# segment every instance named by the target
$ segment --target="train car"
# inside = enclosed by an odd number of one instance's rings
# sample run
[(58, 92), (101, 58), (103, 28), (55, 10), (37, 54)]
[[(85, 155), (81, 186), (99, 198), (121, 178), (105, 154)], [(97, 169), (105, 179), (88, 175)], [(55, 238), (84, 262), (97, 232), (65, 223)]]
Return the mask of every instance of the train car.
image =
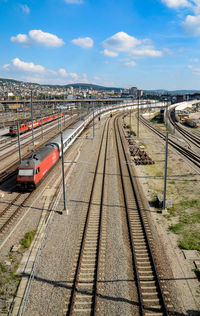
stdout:
[[(55, 164), (61, 154), (61, 138), (59, 134), (58, 136), (53, 139), (52, 142), (41, 148), (33, 154), (26, 159), (22, 161), (18, 168), (17, 181), (17, 185), (21, 190), (28, 189), (33, 189), (37, 187), (37, 186), (51, 169)], [(76, 123), (70, 128), (63, 132), (63, 151), (65, 152), (80, 134), (89, 123), (93, 119), (93, 113), (91, 113), (82, 120)], [(94, 116), (97, 116), (101, 111), (95, 110)], [(104, 112), (109, 108), (105, 108), (103, 111)]]
[[(16, 136), (18, 134), (18, 130), (17, 125), (13, 125), (11, 126), (10, 126), (9, 130), (9, 134), (12, 136)], [(28, 123), (21, 123), (20, 125), (19, 123), (19, 128), (20, 134), (22, 134), (26, 132), (27, 132), (29, 127), (28, 128)]]
[[(78, 121), (80, 122), (75, 123), (72, 127), (63, 132), (63, 152), (65, 152), (75, 140), (80, 134), (83, 130), (84, 128), (84, 122), (82, 121)], [(57, 145), (59, 149), (60, 155), (61, 157), (61, 138), (59, 134), (58, 136), (53, 139), (52, 142), (52, 143)]]
[(32, 126), (33, 126), (33, 130), (34, 129), (40, 126), (40, 122), (37, 120), (33, 120), (33, 124), (32, 125), (32, 121), (28, 123), (28, 129), (31, 130), (32, 130)]
[(28, 189), (32, 189), (36, 188), (41, 181), (47, 174), (55, 164), (59, 158), (59, 149), (57, 144), (54, 144), (50, 143), (36, 151), (36, 152), (27, 158), (23, 160), (18, 168), (17, 181), (17, 187), (21, 190)]
[[(33, 127), (34, 129), (42, 125), (59, 118), (62, 117), (63, 117), (64, 114), (62, 113), (58, 113), (60, 114), (56, 114), (44, 117), (44, 118), (36, 120), (33, 120)], [(32, 130), (32, 121), (30, 121), (26, 123), (19, 124), (19, 128), (20, 134), (24, 133), (30, 130)], [(12, 136), (16, 136), (18, 133), (17, 125), (11, 125), (9, 129), (9, 134)]]

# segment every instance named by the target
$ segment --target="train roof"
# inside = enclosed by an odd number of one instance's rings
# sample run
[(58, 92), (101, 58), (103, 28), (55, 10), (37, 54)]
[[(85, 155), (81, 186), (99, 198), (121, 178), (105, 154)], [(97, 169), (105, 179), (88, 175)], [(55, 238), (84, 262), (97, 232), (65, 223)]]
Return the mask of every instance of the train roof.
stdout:
[(21, 162), (20, 167), (34, 167), (38, 166), (41, 162), (57, 148), (57, 146), (53, 144), (49, 144), (41, 148), (35, 152), (33, 153), (28, 157)]
[[(68, 128), (67, 129), (67, 130), (63, 132), (63, 142), (64, 142), (73, 135), (74, 131), (79, 128), (79, 127), (83, 125), (83, 121), (81, 120), (79, 121), (72, 126)], [(61, 144), (61, 136), (59, 135), (55, 137), (51, 142), (52, 143)]]

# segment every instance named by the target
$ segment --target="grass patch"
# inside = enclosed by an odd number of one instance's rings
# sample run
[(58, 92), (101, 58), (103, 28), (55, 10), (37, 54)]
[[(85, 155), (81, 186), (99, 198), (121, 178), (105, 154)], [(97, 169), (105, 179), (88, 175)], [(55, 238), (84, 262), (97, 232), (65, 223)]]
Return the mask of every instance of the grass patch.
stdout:
[(164, 123), (163, 116), (162, 116), (159, 114), (155, 116), (148, 121), (153, 122), (155, 122), (160, 124)]
[(24, 236), (22, 240), (21, 239), (20, 243), (24, 249), (25, 247), (27, 250), (30, 246), (33, 239), (35, 235), (37, 230), (32, 230), (34, 231), (27, 232)]
[(179, 242), (179, 247), (182, 249), (191, 250), (195, 250), (200, 251), (200, 232), (194, 231), (186, 231), (182, 237), (182, 238)]
[(4, 273), (8, 270), (6, 268), (0, 261), (0, 271)]
[(193, 208), (200, 207), (200, 200), (196, 199), (189, 200), (183, 199), (185, 200), (180, 201), (180, 206), (185, 209), (189, 208)]
[(163, 177), (163, 171), (159, 171), (159, 170), (155, 172), (155, 176), (158, 177)]
[(170, 225), (169, 227), (169, 231), (171, 231), (176, 234), (179, 234), (181, 231), (183, 227), (183, 223), (180, 222), (174, 225)]

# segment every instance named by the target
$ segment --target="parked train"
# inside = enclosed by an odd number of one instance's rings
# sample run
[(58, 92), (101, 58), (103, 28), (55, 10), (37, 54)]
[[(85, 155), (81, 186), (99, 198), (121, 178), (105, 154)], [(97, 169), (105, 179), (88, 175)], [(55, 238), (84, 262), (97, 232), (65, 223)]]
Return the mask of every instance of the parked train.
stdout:
[[(17, 181), (17, 186), (20, 190), (31, 189), (36, 188), (43, 179), (52, 168), (58, 160), (61, 155), (61, 139), (60, 135), (56, 136), (50, 143), (39, 149), (31, 155), (22, 161), (18, 168)], [(89, 123), (93, 118), (93, 113), (91, 113), (83, 119), (76, 123), (69, 129), (63, 132), (63, 151), (65, 152), (69, 147), (81, 133), (83, 130)], [(101, 111), (95, 111), (95, 117), (99, 112)]]
[[(33, 127), (34, 129), (42, 125), (57, 119), (63, 116), (63, 113), (58, 113), (60, 114), (55, 114), (45, 117), (44, 117), (40, 119), (33, 120)], [(32, 129), (32, 121), (31, 121), (24, 123), (20, 123), (19, 126), (19, 130), (20, 134), (24, 133)], [(9, 129), (9, 134), (12, 136), (16, 136), (18, 133), (18, 129), (17, 125), (11, 125)]]
[[(52, 168), (59, 159), (61, 155), (61, 138), (59, 134), (48, 144), (42, 147), (35, 152), (27, 158), (23, 160), (18, 168), (17, 179), (17, 187), (21, 190), (28, 190), (36, 188), (39, 184)], [(112, 105), (94, 111), (90, 113), (82, 119), (67, 130), (63, 132), (63, 151), (65, 152), (91, 121), (95, 117), (99, 115), (103, 115), (112, 111), (123, 109), (124, 104), (123, 106)]]

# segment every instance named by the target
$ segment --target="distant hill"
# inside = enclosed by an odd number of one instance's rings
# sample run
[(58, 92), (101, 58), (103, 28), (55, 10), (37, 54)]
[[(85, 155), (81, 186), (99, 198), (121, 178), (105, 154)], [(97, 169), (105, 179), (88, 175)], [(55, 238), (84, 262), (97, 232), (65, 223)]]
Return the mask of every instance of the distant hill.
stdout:
[[(63, 85), (40, 84), (28, 82), (18, 81), (19, 80), (10, 79), (0, 78), (0, 86), (2, 82), (3, 83), (10, 83), (22, 85), (26, 85), (26, 87), (29, 85), (33, 87), (33, 86), (48, 87), (52, 87), (67, 88), (71, 87), (75, 88), (99, 90), (109, 91), (113, 90), (117, 92), (124, 89), (124, 88), (111, 87), (107, 87), (99, 85), (94, 84), (82, 83), (78, 83)], [(165, 94), (176, 95), (200, 93), (200, 90), (177, 90), (171, 91), (163, 89), (156, 89), (154, 90), (144, 90), (142, 91), (146, 94)]]
[(77, 83), (64, 85), (59, 85), (41, 84), (26, 82), (24, 82), (12, 79), (10, 79), (0, 78), (0, 82), (5, 82), (10, 83), (30, 85), (50, 87), (54, 87), (67, 88), (71, 87), (76, 88), (99, 90), (109, 91), (113, 90), (115, 91), (119, 91), (123, 88), (110, 87), (107, 87), (94, 84), (81, 83)]
[(74, 84), (69, 84), (64, 86), (67, 88), (71, 87), (76, 88), (88, 89), (92, 90), (90, 89), (97, 90), (107, 90), (111, 91), (109, 90), (119, 91), (123, 89), (121, 88), (111, 87), (107, 87), (94, 84), (78, 83)]

